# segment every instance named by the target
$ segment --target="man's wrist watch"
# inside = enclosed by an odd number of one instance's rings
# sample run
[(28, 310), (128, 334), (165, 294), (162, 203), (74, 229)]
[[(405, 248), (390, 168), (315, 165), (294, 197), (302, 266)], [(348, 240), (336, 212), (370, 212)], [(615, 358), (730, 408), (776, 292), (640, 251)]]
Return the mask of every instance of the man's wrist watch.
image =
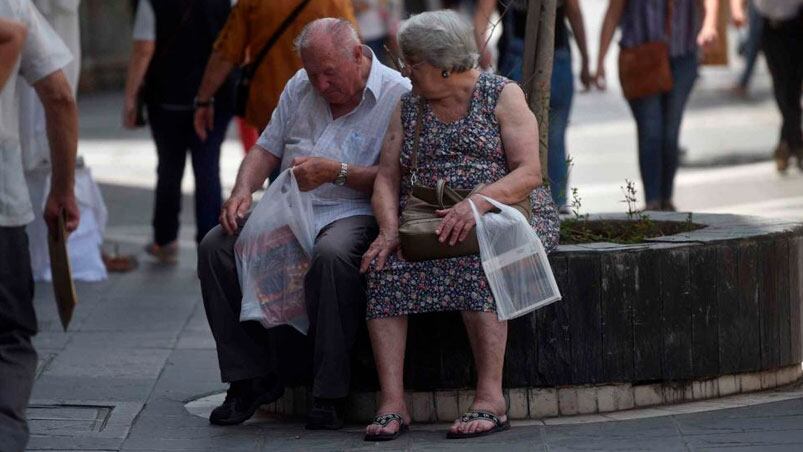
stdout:
[(210, 98), (207, 100), (202, 100), (197, 97), (195, 97), (193, 101), (193, 106), (195, 109), (211, 107), (214, 106), (214, 98)]
[(343, 186), (345, 185), (348, 174), (349, 167), (347, 163), (341, 161), (340, 168), (339, 172), (334, 181), (334, 184), (338, 186)]

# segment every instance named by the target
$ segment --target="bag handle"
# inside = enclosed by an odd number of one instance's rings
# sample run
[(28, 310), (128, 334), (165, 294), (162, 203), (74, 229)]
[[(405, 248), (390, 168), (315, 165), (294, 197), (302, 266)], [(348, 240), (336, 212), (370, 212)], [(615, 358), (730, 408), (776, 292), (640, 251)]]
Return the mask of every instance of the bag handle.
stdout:
[(425, 101), (420, 97), (417, 106), (416, 127), (414, 137), (413, 148), (411, 158), (411, 170), (410, 174), (411, 186), (416, 185), (417, 181), (418, 157), (418, 152), (420, 144), (420, 137), (423, 119), (423, 104)]
[(283, 21), (277, 29), (270, 37), (251, 63), (247, 64), (242, 70), (251, 79), (267, 54), (270, 50), (284, 33), (292, 22), (294, 21), (310, 0), (302, 0)]

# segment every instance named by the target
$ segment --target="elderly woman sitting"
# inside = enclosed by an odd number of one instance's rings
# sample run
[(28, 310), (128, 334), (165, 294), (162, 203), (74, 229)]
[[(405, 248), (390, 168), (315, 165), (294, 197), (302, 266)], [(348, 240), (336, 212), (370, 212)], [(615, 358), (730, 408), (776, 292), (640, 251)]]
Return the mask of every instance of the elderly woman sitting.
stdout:
[[(495, 304), (478, 255), (411, 262), (400, 256), (399, 215), (411, 190), (410, 174), (418, 114), (422, 114), (416, 165), (417, 184), (434, 187), (440, 178), (456, 189), (472, 189), (479, 184), (486, 184), (478, 193), (510, 205), (529, 198), (533, 214), (530, 222), (548, 251), (557, 244), (559, 219), (548, 189), (542, 185), (537, 122), (526, 103), (522, 90), (508, 79), (476, 70), (478, 54), (471, 27), (452, 11), (435, 11), (412, 16), (401, 28), (397, 36), (403, 56), (402, 74), (412, 79), (413, 93), (403, 96), (386, 133), (374, 189), (373, 206), (381, 231), (362, 259), (362, 271), (368, 272), (368, 325), (381, 386), (381, 398), (376, 420), (366, 428), (366, 440), (392, 439), (409, 427), (410, 415), (404, 399), (403, 370), (408, 314), (440, 311), (461, 311), (477, 369), (476, 394), (471, 408), (450, 427), (448, 438), (474, 437), (509, 428), (502, 388), (502, 375), (508, 324), (497, 320)], [(443, 218), (437, 231), (440, 242), (452, 245), (464, 240), (475, 224), (469, 202), (465, 200), (439, 213)], [(482, 214), (493, 208), (481, 197), (473, 194), (470, 198)]]

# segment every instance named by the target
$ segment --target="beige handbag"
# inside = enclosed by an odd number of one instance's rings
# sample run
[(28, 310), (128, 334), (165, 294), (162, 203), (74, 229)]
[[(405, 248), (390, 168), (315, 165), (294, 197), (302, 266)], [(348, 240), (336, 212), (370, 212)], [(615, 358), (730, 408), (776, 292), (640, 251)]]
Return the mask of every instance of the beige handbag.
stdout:
[[(421, 261), (480, 254), (475, 229), (473, 227), (466, 239), (453, 245), (439, 242), (436, 231), (443, 218), (436, 215), (435, 211), (450, 208), (481, 189), (485, 184), (479, 184), (472, 190), (454, 190), (442, 179), (438, 179), (436, 187), (432, 188), (417, 184), (417, 165), (421, 126), (423, 117), (423, 104), (418, 103), (417, 118), (410, 173), (412, 189), (400, 217), (399, 236), (401, 249), (404, 259), (410, 261)], [(532, 214), (529, 196), (513, 206), (529, 220)]]

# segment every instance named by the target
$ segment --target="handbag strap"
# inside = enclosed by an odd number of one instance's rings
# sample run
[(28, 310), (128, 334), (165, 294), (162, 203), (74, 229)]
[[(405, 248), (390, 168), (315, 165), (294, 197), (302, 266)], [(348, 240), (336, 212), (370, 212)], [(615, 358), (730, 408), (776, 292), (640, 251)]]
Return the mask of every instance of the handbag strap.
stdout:
[(674, 0), (667, 0), (667, 10), (665, 16), (665, 20), (664, 29), (667, 39), (671, 41), (671, 26), (672, 16), (674, 12)]
[[(180, 33), (182, 28), (188, 23), (195, 6), (195, 1), (188, 1), (189, 5), (184, 5), (186, 8), (173, 34), (169, 38), (165, 45), (160, 47), (160, 50), (155, 59), (161, 60), (167, 55), (174, 45), (177, 38)], [(138, 0), (143, 2), (152, 0)], [(149, 7), (153, 9), (153, 6)]]
[(417, 110), (416, 125), (414, 137), (413, 148), (411, 158), (411, 186), (414, 186), (417, 182), (418, 154), (420, 143), (420, 136), (422, 125), (424, 112), (423, 107), (424, 99), (419, 97), (419, 101), (417, 104)]
[(283, 21), (274, 33), (270, 37), (251, 63), (250, 63), (243, 68), (244, 74), (251, 78), (256, 71), (256, 70), (265, 58), (267, 54), (287, 29), (295, 20), (310, 0), (302, 0)]

